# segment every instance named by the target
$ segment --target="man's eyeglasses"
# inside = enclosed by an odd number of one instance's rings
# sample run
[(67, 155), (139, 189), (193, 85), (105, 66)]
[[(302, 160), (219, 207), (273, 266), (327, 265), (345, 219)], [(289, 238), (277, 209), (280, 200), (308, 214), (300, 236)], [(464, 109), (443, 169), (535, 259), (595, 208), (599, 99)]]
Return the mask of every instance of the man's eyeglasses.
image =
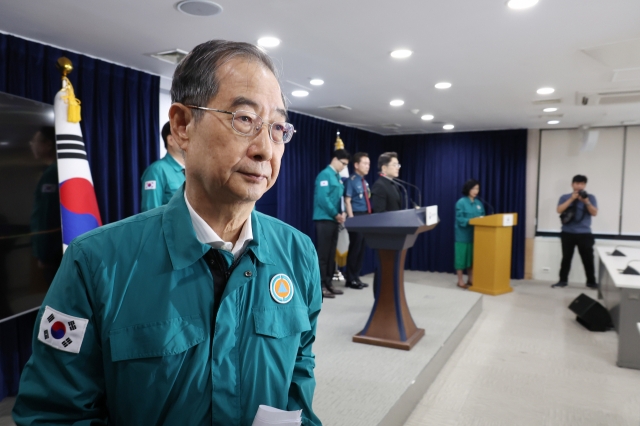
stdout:
[(349, 162), (348, 164), (348, 160), (347, 162), (341, 161), (340, 161), (345, 167), (348, 166)]
[(400, 167), (401, 169), (401, 164), (399, 163), (389, 163), (389, 167), (395, 167), (399, 169)]
[(266, 123), (260, 116), (252, 112), (240, 110), (233, 112), (192, 105), (185, 105), (189, 108), (232, 115), (232, 128), (237, 132), (246, 136), (251, 136), (259, 133), (263, 125), (267, 124), (269, 128), (269, 138), (275, 143), (288, 143), (292, 138), (294, 133), (296, 132), (292, 124), (285, 122)]

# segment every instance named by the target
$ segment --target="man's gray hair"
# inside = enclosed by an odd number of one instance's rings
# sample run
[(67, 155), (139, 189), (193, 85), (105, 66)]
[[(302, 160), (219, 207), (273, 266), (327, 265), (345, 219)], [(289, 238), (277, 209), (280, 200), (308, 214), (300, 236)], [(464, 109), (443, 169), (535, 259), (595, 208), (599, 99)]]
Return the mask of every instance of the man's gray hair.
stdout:
[[(195, 47), (178, 65), (173, 76), (171, 91), (172, 103), (177, 102), (187, 105), (207, 106), (210, 100), (216, 96), (220, 87), (217, 71), (227, 62), (235, 58), (240, 57), (259, 62), (268, 69), (278, 78), (278, 74), (274, 64), (270, 57), (253, 44), (241, 42), (235, 42), (223, 40), (210, 40)], [(193, 109), (192, 114), (197, 123), (205, 112), (201, 110)]]

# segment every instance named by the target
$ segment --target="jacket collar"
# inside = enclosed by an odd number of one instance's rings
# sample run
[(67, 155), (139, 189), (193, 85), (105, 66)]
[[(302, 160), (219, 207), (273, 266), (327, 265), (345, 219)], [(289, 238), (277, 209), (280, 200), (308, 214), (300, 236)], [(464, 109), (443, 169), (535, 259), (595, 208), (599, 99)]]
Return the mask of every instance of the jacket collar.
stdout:
[(211, 247), (198, 241), (192, 224), (190, 215), (184, 197), (184, 191), (185, 185), (183, 185), (174, 195), (166, 206), (163, 214), (162, 225), (166, 243), (172, 264), (174, 270), (179, 270), (187, 267), (193, 264), (201, 258)]
[(253, 234), (253, 240), (249, 242), (248, 249), (253, 252), (258, 261), (264, 264), (274, 265), (274, 264), (271, 258), (270, 247), (267, 239), (265, 235), (264, 229), (261, 218), (262, 215), (254, 210), (251, 214), (251, 222)]
[[(190, 266), (199, 260), (212, 246), (198, 242), (184, 196), (185, 184), (174, 195), (166, 206), (162, 217), (162, 226), (166, 243), (174, 271)], [(253, 233), (253, 239), (249, 244), (248, 249), (252, 251), (257, 259), (263, 264), (272, 264), (268, 243), (265, 237), (259, 214), (254, 210), (251, 214)]]
[(181, 165), (167, 152), (165, 156), (161, 159), (167, 162), (172, 168), (174, 170), (177, 172), (180, 172), (185, 168)]

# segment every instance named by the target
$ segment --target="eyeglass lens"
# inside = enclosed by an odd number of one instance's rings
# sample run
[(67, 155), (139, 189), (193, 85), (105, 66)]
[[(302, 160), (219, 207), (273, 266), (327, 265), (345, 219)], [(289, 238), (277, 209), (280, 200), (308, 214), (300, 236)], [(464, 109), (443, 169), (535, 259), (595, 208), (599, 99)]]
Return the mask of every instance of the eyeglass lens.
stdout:
[[(232, 124), (234, 129), (239, 132), (246, 135), (251, 135), (257, 133), (263, 125), (263, 121), (257, 114), (246, 111), (236, 111), (233, 116)], [(269, 136), (274, 142), (285, 143), (291, 140), (293, 133), (293, 127), (291, 124), (284, 122), (276, 122), (269, 125)]]

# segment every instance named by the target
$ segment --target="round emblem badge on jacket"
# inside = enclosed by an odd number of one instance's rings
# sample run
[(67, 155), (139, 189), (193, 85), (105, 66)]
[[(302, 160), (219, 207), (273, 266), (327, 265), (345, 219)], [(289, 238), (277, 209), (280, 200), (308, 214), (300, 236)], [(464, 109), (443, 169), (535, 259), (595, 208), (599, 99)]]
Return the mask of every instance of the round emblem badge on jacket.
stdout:
[(284, 304), (290, 302), (293, 297), (294, 293), (294, 288), (293, 284), (291, 280), (287, 275), (281, 274), (277, 274), (271, 279), (270, 284), (270, 292), (272, 297), (277, 303)]

